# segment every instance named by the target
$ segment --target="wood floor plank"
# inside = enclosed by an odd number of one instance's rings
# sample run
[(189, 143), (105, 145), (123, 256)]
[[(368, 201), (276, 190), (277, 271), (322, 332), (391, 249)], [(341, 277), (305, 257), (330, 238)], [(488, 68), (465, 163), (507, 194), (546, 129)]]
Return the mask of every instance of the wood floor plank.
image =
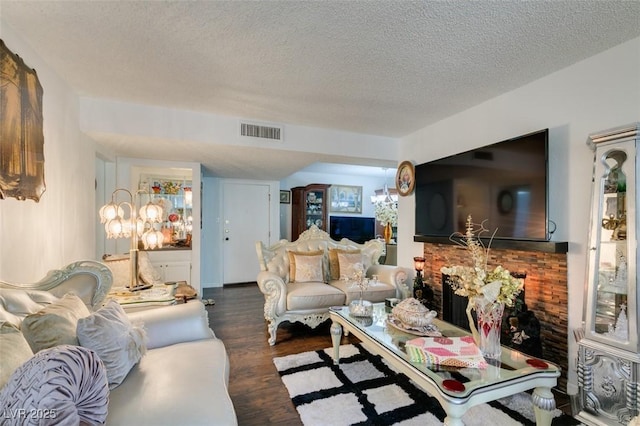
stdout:
[[(278, 330), (276, 345), (270, 346), (267, 340), (269, 336), (263, 314), (264, 298), (256, 283), (251, 284), (233, 285), (217, 288), (208, 288), (203, 291), (203, 298), (216, 300), (215, 306), (207, 306), (210, 325), (218, 337), (223, 340), (230, 360), (230, 375), (229, 392), (235, 408), (239, 425), (243, 426), (282, 425), (301, 425), (300, 419), (271, 359), (277, 357), (330, 347), (332, 343), (329, 331), (330, 323), (328, 322), (315, 329), (299, 324), (282, 324)], [(355, 338), (345, 337), (343, 343), (356, 342)]]

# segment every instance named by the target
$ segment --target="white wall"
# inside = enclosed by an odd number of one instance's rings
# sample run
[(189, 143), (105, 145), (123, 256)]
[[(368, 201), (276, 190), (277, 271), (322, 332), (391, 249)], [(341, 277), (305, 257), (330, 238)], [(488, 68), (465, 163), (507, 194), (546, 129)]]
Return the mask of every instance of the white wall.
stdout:
[[(640, 120), (640, 37), (463, 112), (450, 117), (404, 138), (401, 143), (401, 158), (419, 164), (458, 152), (489, 144), (544, 128), (550, 128), (550, 192), (549, 201), (550, 219), (557, 223), (557, 230), (551, 240), (569, 242), (568, 265), (569, 297), (569, 389), (574, 392), (577, 381), (575, 366), (577, 347), (574, 343), (572, 329), (580, 327), (582, 318), (582, 301), (585, 279), (593, 154), (586, 145), (587, 135), (593, 132), (635, 122)], [(408, 259), (422, 252), (422, 244), (412, 242), (414, 230), (411, 225), (399, 228), (399, 265), (411, 267)], [(399, 199), (399, 222), (403, 224), (415, 224), (415, 202), (414, 195)]]
[[(244, 138), (239, 135), (238, 128), (239, 117), (225, 116), (214, 114), (135, 104), (103, 99), (81, 98), (81, 127), (88, 134), (115, 134), (123, 137), (146, 138), (160, 140), (189, 141), (212, 145), (229, 145), (265, 148), (264, 141), (254, 138)], [(335, 130), (286, 124), (286, 134), (284, 140), (276, 145), (279, 150), (306, 152), (362, 158), (365, 153), (367, 158), (386, 160), (396, 158), (398, 151), (398, 139), (373, 135), (367, 135)], [(362, 146), (368, 147), (364, 153)]]
[(51, 70), (8, 25), (0, 21), (0, 36), (11, 51), (22, 57), (28, 66), (36, 69), (43, 90), (44, 144), (45, 176), (46, 190), (38, 204), (31, 200), (21, 201), (11, 198), (0, 201), (0, 279), (13, 282), (31, 282), (41, 279), (50, 269), (56, 269), (74, 261), (95, 258), (95, 243), (94, 224), (97, 213), (94, 209), (95, 149), (93, 142), (81, 134), (78, 123), (78, 98), (62, 79)]

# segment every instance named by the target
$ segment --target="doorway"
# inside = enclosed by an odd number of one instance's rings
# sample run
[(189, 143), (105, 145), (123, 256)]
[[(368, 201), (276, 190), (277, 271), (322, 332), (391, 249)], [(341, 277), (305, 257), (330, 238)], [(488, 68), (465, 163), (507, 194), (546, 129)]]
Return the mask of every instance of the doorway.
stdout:
[(223, 221), (222, 225), (223, 253), (223, 284), (230, 284), (243, 283), (255, 281), (260, 269), (258, 264), (255, 246), (256, 241), (270, 242), (270, 185), (266, 183), (236, 182), (227, 181), (223, 183)]

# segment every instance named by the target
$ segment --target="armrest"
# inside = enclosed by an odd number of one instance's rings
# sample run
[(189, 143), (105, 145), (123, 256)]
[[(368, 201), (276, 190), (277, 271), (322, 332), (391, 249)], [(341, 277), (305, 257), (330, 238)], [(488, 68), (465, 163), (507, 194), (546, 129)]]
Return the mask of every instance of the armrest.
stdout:
[(133, 323), (142, 322), (148, 338), (147, 348), (151, 349), (184, 342), (215, 338), (213, 331), (209, 328), (207, 312), (202, 302), (197, 301), (187, 303), (128, 313), (128, 317)]
[(396, 287), (397, 297), (403, 298), (403, 294), (408, 290), (406, 283), (408, 276), (407, 269), (402, 267), (387, 265), (371, 265), (367, 271), (367, 276), (378, 275), (378, 279), (382, 282), (391, 284)]
[(282, 278), (278, 274), (267, 271), (261, 271), (257, 277), (257, 281), (260, 291), (265, 295), (265, 318), (272, 318), (278, 316), (286, 311), (286, 299), (287, 291), (286, 284)]

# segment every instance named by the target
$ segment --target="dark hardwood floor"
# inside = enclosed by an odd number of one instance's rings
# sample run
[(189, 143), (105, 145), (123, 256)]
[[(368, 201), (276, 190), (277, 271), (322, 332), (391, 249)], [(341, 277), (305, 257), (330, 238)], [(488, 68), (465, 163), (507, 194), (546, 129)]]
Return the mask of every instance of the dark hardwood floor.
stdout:
[[(315, 329), (311, 329), (301, 324), (282, 324), (278, 330), (276, 345), (270, 346), (267, 340), (269, 336), (263, 314), (264, 298), (256, 283), (251, 284), (231, 285), (220, 288), (208, 288), (203, 291), (203, 298), (212, 298), (216, 301), (215, 305), (207, 307), (211, 327), (219, 338), (223, 340), (230, 359), (230, 375), (229, 392), (235, 408), (239, 425), (301, 425), (300, 419), (272, 361), (274, 357), (327, 348), (332, 345), (329, 329), (331, 323), (326, 323)], [(357, 342), (353, 337), (343, 338), (343, 344), (349, 343), (350, 339)]]
[[(211, 327), (219, 338), (223, 340), (230, 360), (230, 373), (229, 392), (234, 405), (240, 426), (255, 425), (301, 425), (300, 419), (271, 359), (276, 357), (331, 347), (331, 340), (328, 322), (315, 329), (311, 329), (299, 323), (292, 324), (288, 323), (282, 324), (278, 329), (276, 345), (272, 346), (268, 345), (268, 333), (263, 314), (264, 299), (255, 282), (250, 284), (231, 285), (220, 288), (208, 288), (203, 291), (203, 299), (215, 298), (215, 305), (207, 307)], [(570, 402), (565, 394), (556, 394), (556, 403), (565, 413), (570, 414)], [(355, 337), (343, 337), (342, 344), (358, 342)]]

